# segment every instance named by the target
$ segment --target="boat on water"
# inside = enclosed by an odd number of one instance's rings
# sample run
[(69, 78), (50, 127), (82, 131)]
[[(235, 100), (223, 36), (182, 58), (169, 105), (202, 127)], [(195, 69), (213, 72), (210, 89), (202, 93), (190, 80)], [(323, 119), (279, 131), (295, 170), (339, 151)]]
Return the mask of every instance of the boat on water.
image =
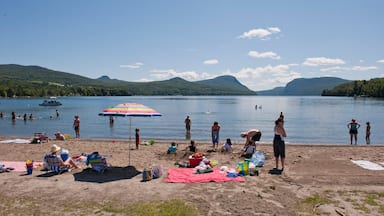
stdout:
[(62, 103), (55, 99), (57, 98), (53, 97), (52, 97), (48, 100), (44, 100), (43, 103), (39, 104), (41, 106), (58, 106), (62, 105)]

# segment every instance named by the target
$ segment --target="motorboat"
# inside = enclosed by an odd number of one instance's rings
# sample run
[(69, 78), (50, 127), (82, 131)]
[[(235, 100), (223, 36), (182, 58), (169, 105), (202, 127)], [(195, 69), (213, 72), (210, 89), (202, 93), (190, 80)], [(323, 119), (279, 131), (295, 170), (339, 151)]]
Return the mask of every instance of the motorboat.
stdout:
[(58, 106), (62, 105), (62, 103), (55, 99), (57, 98), (53, 97), (52, 97), (48, 100), (44, 100), (43, 103), (39, 104), (41, 106)]

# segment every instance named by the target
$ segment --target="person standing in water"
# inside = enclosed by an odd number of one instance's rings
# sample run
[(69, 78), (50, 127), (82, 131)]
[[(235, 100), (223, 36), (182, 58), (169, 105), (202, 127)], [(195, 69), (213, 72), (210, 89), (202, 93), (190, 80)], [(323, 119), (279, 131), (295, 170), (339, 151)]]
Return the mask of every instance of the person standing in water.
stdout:
[(370, 144), (370, 137), (371, 131), (370, 133), (371, 129), (370, 122), (366, 122), (366, 135), (365, 140), (366, 138), (366, 144)]
[(219, 124), (217, 121), (215, 121), (211, 129), (211, 135), (212, 139), (213, 149), (217, 149), (218, 148), (219, 138), (220, 125)]
[(352, 119), (351, 122), (348, 123), (347, 126), (349, 129), (350, 139), (350, 143), (352, 146), (353, 137), (355, 141), (355, 145), (357, 145), (357, 139), (358, 129), (360, 128), (360, 124), (354, 119)]
[(187, 116), (185, 120), (185, 125), (187, 134), (188, 133), (190, 133), (191, 124), (191, 120), (189, 116)]
[(80, 138), (80, 120), (78, 115), (75, 115), (75, 117), (73, 125), (75, 131), (76, 137), (76, 138)]

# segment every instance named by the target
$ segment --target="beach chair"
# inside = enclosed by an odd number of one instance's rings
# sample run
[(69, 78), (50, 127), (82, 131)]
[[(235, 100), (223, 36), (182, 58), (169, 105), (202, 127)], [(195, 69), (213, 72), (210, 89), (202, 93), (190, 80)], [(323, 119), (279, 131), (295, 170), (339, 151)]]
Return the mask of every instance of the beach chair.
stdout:
[(70, 171), (71, 170), (67, 167), (63, 166), (62, 165), (59, 159), (56, 155), (48, 154), (47, 153), (44, 157), (44, 162), (46, 163), (47, 167), (46, 167), (48, 172), (49, 171), (53, 172), (57, 174), (61, 174), (64, 172)]
[(101, 155), (97, 152), (93, 152), (93, 153), (88, 155), (87, 158), (86, 165), (90, 165), (92, 169), (93, 170), (99, 173), (104, 173), (105, 170), (109, 167), (108, 165), (105, 157)]

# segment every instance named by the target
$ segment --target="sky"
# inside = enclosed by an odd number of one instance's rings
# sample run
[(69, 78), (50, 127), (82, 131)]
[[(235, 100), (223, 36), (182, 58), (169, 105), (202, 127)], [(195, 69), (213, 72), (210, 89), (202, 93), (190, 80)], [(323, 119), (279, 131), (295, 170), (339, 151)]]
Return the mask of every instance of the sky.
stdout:
[(178, 0), (151, 1), (147, 0), (73, 0), (58, 1), (44, 0), (0, 0), (0, 64), (36, 65), (51, 69), (75, 74), (91, 78), (97, 78), (104, 75), (125, 81), (144, 82), (169, 79), (175, 77), (180, 77), (189, 81), (195, 81), (214, 78), (223, 75), (232, 75), (252, 91), (267, 90), (285, 85), (296, 78), (309, 78), (330, 76), (351, 80), (367, 80), (384, 76), (384, 0), (325, 0), (319, 1), (297, 0), (270, 0), (266, 1), (252, 0), (196, 0), (192, 1)]

